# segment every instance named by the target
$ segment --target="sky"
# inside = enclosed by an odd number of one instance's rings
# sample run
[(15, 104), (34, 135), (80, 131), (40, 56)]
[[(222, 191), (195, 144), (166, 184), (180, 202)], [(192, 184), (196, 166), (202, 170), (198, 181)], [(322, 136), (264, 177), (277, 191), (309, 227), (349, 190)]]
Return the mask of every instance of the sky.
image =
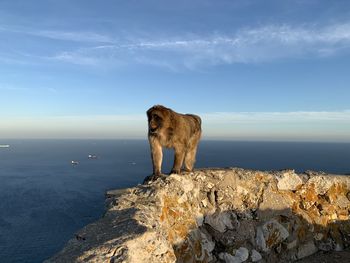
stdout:
[(0, 144), (8, 138), (94, 138), (98, 139), (123, 138), (147, 139), (147, 121), (145, 111), (155, 104), (162, 104), (180, 113), (194, 113), (200, 115), (203, 121), (203, 139), (350, 142), (350, 2), (346, 0), (323, 1), (319, 0), (229, 0), (146, 0), (142, 1), (98, 0), (0, 0)]

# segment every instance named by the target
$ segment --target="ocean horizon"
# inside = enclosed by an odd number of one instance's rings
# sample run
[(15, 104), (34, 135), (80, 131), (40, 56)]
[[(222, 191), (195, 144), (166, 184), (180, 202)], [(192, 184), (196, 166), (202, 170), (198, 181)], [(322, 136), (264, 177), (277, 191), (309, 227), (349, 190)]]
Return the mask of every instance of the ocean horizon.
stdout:
[[(1, 139), (0, 144), (10, 146), (0, 148), (0, 262), (40, 262), (50, 257), (61, 249), (77, 230), (101, 217), (104, 211), (105, 194), (106, 190), (131, 187), (141, 183), (145, 177), (151, 174), (152, 166), (148, 141), (144, 140), (60, 139)], [(224, 167), (237, 167), (256, 170), (271, 170), (294, 169), (299, 173), (309, 170), (326, 172), (332, 174), (350, 174), (350, 143), (289, 142), (201, 140), (198, 150), (196, 168)], [(164, 150), (163, 173), (169, 173), (173, 160), (173, 152), (169, 150)]]

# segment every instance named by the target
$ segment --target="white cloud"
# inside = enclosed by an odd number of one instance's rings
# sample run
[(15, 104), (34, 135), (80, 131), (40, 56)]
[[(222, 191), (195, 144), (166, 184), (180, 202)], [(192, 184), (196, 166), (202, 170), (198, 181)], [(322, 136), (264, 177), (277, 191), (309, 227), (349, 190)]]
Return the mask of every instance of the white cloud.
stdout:
[(45, 38), (66, 41), (82, 42), (99, 43), (110, 43), (114, 41), (110, 36), (97, 33), (89, 31), (75, 31), (53, 30), (45, 30), (26, 28), (22, 27), (0, 26), (0, 31), (14, 33), (27, 35)]
[(350, 126), (350, 110), (346, 110), (342, 111), (306, 111), (284, 112), (224, 112), (201, 114), (202, 118), (210, 123), (214, 122), (227, 123), (237, 122), (239, 123), (243, 122), (264, 123), (296, 123), (294, 122), (302, 123), (321, 122), (325, 123), (334, 122), (348, 122)]
[(136, 37), (123, 40), (105, 45), (83, 48), (73, 51), (60, 53), (52, 58), (62, 61), (90, 65), (92, 60), (96, 64), (103, 64), (107, 61), (127, 64), (140, 63), (155, 65), (168, 68), (181, 67), (196, 67), (204, 65), (209, 66), (219, 64), (252, 63), (267, 62), (280, 59), (288, 58), (321, 57), (335, 55), (340, 52), (350, 50), (350, 22), (325, 26), (305, 25), (301, 26), (283, 25), (269, 25), (253, 28), (243, 28), (232, 34), (218, 34), (203, 36), (179, 37), (140, 39)]
[(71, 46), (69, 50), (63, 50), (54, 54), (48, 54), (41, 57), (42, 58), (67, 63), (92, 66), (114, 66), (140, 64), (144, 64), (171, 69), (192, 68), (205, 67), (223, 64), (248, 63), (255, 63), (268, 62), (283, 59), (289, 59), (327, 57), (350, 52), (350, 22), (325, 25), (305, 24), (301, 25), (279, 24), (272, 24), (254, 27), (249, 27), (237, 29), (231, 33), (220, 33), (197, 35), (184, 33), (185, 36), (171, 35), (164, 37), (153, 36), (148, 38), (141, 38), (134, 33), (128, 36), (122, 35), (110, 35), (87, 31), (34, 30), (19, 28), (0, 27), (0, 31), (4, 31), (51, 39), (76, 42), (75, 48)]
[(48, 59), (52, 60), (61, 61), (68, 63), (80, 65), (93, 66), (95, 66), (99, 64), (99, 59), (93, 56), (86, 56), (82, 54), (79, 54), (79, 52), (62, 52), (52, 57), (48, 57)]
[(86, 42), (92, 42), (109, 43), (113, 41), (109, 36), (103, 35), (97, 33), (91, 32), (85, 32), (63, 31), (58, 31), (43, 30), (39, 31), (30, 31), (26, 33), (42, 37), (54, 39), (67, 41)]

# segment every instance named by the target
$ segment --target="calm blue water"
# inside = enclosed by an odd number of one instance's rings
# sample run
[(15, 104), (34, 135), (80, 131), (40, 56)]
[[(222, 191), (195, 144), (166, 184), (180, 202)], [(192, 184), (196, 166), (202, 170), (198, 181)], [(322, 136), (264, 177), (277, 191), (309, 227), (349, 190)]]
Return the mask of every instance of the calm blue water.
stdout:
[[(130, 187), (142, 182), (143, 178), (152, 172), (148, 141), (134, 141), (114, 140), (110, 141), (92, 140), (1, 140), (0, 144), (11, 144), (10, 148), (0, 148), (0, 262), (40, 262), (60, 250), (67, 240), (71, 238), (75, 231), (100, 217), (104, 210), (104, 194), (107, 189)], [(241, 142), (202, 141), (199, 148), (196, 167), (227, 167), (231, 166), (264, 170), (293, 168), (300, 172), (307, 170), (319, 170), (341, 174), (350, 173), (350, 144), (312, 143)], [(166, 151), (163, 169), (164, 173), (170, 170), (173, 156), (171, 151)], [(88, 160), (88, 154), (96, 154), (99, 158), (95, 160)], [(71, 166), (71, 160), (76, 160), (81, 163), (76, 166)]]

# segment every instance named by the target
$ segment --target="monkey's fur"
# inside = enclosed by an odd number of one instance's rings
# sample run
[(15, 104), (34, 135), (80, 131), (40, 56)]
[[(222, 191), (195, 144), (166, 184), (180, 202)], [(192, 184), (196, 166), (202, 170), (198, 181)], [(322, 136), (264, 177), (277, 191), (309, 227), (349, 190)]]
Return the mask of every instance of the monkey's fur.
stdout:
[(161, 175), (161, 168), (163, 155), (162, 151), (162, 147), (173, 148), (175, 152), (174, 164), (171, 173), (175, 173), (179, 174), (184, 163), (185, 171), (192, 171), (194, 166), (197, 148), (201, 135), (201, 120), (199, 116), (191, 114), (181, 114), (163, 106), (159, 105), (155, 105), (147, 111), (148, 123), (148, 137), (150, 145), (153, 165), (153, 175), (157, 176)]

